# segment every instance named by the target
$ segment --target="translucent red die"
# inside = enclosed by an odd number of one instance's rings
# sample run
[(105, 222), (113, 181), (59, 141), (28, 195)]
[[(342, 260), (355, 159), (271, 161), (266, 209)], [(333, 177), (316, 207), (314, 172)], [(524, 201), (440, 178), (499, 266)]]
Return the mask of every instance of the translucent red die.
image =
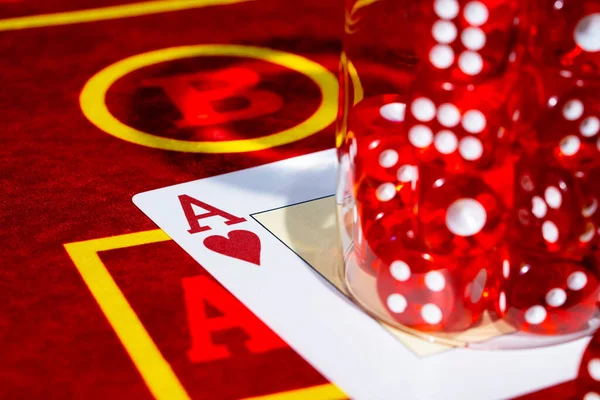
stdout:
[(437, 254), (451, 254), (456, 257), (465, 254), (483, 253), (495, 249), (504, 238), (507, 225), (505, 209), (505, 193), (492, 187), (479, 177), (466, 175), (455, 175), (445, 174), (439, 169), (421, 166), (421, 188), (423, 195), (419, 205), (418, 220), (426, 247)]
[(579, 77), (596, 77), (600, 71), (600, 3), (596, 1), (582, 0), (534, 0), (532, 4), (536, 17), (536, 25), (530, 28), (535, 32), (532, 53), (542, 62), (562, 71), (567, 74)]
[(598, 284), (598, 271), (594, 259), (585, 259), (580, 262), (558, 260), (552, 257), (545, 257), (537, 253), (520, 252), (514, 249), (511, 259), (512, 273), (506, 285), (506, 297), (507, 307), (505, 319), (522, 331), (544, 334), (564, 334), (576, 332), (587, 328), (588, 321), (597, 313), (598, 296), (600, 292)]
[(471, 326), (480, 319), (486, 306), (484, 295), (489, 284), (489, 276), (494, 268), (487, 260), (475, 257), (458, 259), (443, 257), (404, 249), (393, 262), (378, 269), (377, 280), (377, 289), (382, 302), (392, 318), (402, 324), (419, 330), (450, 331), (461, 331)]
[(415, 47), (416, 54), (424, 61), (422, 67), (428, 73), (436, 77), (459, 81), (478, 81), (502, 72), (515, 56), (510, 56), (514, 49), (519, 22), (518, 15), (520, 2), (513, 0), (437, 0), (433, 1), (415, 1), (412, 21), (416, 34), (419, 39)]
[(407, 138), (407, 142), (414, 148), (414, 153), (421, 162), (443, 165), (448, 172), (456, 173), (490, 168), (504, 161), (506, 156), (510, 156), (508, 146), (511, 140), (510, 133), (511, 121), (506, 102), (507, 94), (514, 83), (510, 80), (495, 80), (475, 85), (459, 86), (440, 81), (428, 81), (428, 76), (421, 76), (413, 87), (406, 107), (404, 129), (401, 134)]
[(515, 198), (514, 219), (514, 235), (522, 235), (521, 246), (535, 251), (553, 253), (557, 257), (562, 257), (566, 259), (579, 259), (593, 249), (596, 243), (597, 225), (594, 220), (596, 199), (595, 194), (585, 194), (593, 185), (563, 169), (552, 167), (539, 168), (545, 161), (539, 158), (534, 158), (529, 160), (522, 160), (517, 166), (515, 180), (516, 194)]
[(557, 164), (574, 172), (585, 172), (590, 169), (600, 166), (600, 101), (597, 96), (600, 85), (589, 85), (581, 88), (576, 88), (548, 99), (548, 109), (542, 114), (538, 128), (538, 133), (541, 146), (549, 150)]

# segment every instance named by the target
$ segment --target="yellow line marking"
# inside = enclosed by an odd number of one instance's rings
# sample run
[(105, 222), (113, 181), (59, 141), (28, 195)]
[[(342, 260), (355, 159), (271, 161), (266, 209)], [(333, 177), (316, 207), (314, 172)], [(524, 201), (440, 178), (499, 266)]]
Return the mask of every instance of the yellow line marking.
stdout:
[(345, 15), (345, 32), (348, 34), (352, 34), (356, 33), (358, 29), (357, 30), (356, 26), (363, 16), (355, 17), (357, 12), (362, 9), (381, 0), (358, 0), (352, 7), (349, 12), (346, 8)]
[[(135, 55), (119, 61), (105, 68), (91, 77), (85, 85), (80, 95), (80, 104), (82, 111), (88, 120), (101, 130), (120, 139), (143, 146), (170, 151), (201, 153), (237, 153), (263, 150), (301, 140), (319, 132), (335, 121), (337, 115), (338, 85), (336, 76), (320, 64), (297, 54), (266, 48), (242, 45), (202, 44), (201, 45), (183, 46), (160, 49)], [(267, 62), (278, 65), (306, 76), (319, 87), (321, 94), (321, 101), (316, 111), (304, 121), (292, 127), (260, 137), (222, 141), (196, 141), (168, 138), (138, 130), (125, 124), (112, 115), (106, 103), (106, 93), (117, 80), (136, 70), (164, 62), (201, 56), (222, 56), (248, 58)]]
[(125, 18), (169, 12), (220, 5), (227, 5), (246, 2), (251, 0), (155, 0), (122, 5), (80, 10), (27, 16), (4, 19), (0, 19), (0, 31), (5, 31), (54, 26), (82, 23), (114, 19)]
[(347, 395), (342, 392), (339, 388), (332, 384), (326, 384), (322, 385), (307, 388), (289, 391), (263, 396), (254, 397), (245, 399), (243, 400), (339, 400), (348, 399)]
[(169, 364), (164, 358), (114, 280), (98, 256), (99, 251), (129, 247), (142, 244), (166, 241), (171, 239), (161, 229), (67, 244), (64, 246), (89, 289), (137, 368), (153, 396), (160, 400), (186, 400), (190, 398)]
[(348, 60), (348, 72), (350, 76), (353, 85), (354, 91), (354, 100), (353, 105), (355, 105), (361, 101), (364, 97), (364, 91), (356, 68), (352, 62)]
[(349, 76), (353, 89), (353, 106), (354, 106), (364, 99), (364, 90), (358, 73), (355, 66), (348, 58), (345, 52), (341, 52), (340, 67), (344, 76), (343, 83), (343, 99), (342, 112), (343, 116), (341, 120), (341, 126), (339, 125), (340, 121), (338, 121), (338, 125), (336, 133), (336, 148), (340, 148), (346, 139), (347, 133), (347, 115), (350, 109), (349, 102), (349, 85), (348, 78)]
[[(165, 359), (123, 294), (98, 255), (98, 252), (168, 241), (172, 239), (160, 229), (64, 244), (65, 248), (90, 291), (132, 360), (153, 396), (159, 400), (190, 400), (189, 396), (169, 364)], [(251, 398), (245, 400), (336, 400), (347, 399), (346, 395), (332, 383)]]

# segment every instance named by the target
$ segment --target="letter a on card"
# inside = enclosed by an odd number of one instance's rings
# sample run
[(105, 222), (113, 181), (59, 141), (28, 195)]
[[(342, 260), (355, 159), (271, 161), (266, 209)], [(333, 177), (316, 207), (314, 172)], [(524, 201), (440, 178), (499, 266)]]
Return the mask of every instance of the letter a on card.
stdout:
[[(187, 195), (179, 195), (179, 200), (184, 213), (190, 227), (188, 231), (191, 234), (199, 233), (210, 230), (211, 226), (200, 226), (200, 220), (202, 219), (216, 216), (220, 216), (226, 220), (225, 224), (230, 225), (245, 222), (246, 218), (237, 217), (192, 197)], [(195, 213), (193, 206), (200, 207), (208, 212), (198, 214)]]

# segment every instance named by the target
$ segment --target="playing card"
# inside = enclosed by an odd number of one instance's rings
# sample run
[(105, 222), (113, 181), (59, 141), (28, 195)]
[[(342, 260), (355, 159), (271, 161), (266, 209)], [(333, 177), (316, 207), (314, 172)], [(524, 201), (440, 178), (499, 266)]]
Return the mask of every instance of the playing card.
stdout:
[[(133, 201), (140, 208), (201, 265), (326, 377), (355, 399), (424, 399), (428, 398), (495, 399), (512, 397), (574, 378), (587, 338), (558, 346), (518, 351), (488, 351), (465, 349), (437, 350), (422, 353), (411, 351), (410, 340), (401, 340), (407, 335), (390, 331), (353, 304), (335, 285), (343, 289), (337, 272), (325, 273), (326, 267), (312, 269), (310, 264), (333, 265), (337, 256), (329, 240), (315, 241), (319, 230), (329, 229), (327, 237), (336, 237), (335, 211), (323, 213), (324, 218), (296, 218), (292, 212), (276, 212), (280, 210), (291, 210), (332, 195), (335, 190), (336, 157), (334, 150), (329, 150), (245, 170), (138, 194)], [(305, 217), (316, 214), (310, 207), (303, 207)], [(264, 218), (266, 215), (280, 215), (275, 219)]]

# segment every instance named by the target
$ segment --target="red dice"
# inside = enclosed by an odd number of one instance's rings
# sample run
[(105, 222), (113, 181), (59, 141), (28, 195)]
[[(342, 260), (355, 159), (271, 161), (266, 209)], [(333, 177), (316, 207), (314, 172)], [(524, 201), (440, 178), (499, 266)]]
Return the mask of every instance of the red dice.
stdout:
[(349, 110), (347, 143), (352, 192), (356, 203), (354, 236), (356, 253), (362, 267), (376, 282), (378, 309), (385, 309), (385, 318), (419, 330), (452, 332), (472, 328), (484, 313), (503, 319), (517, 329), (537, 335), (568, 334), (590, 328), (588, 323), (597, 313), (599, 291), (600, 225), (600, 79), (600, 2), (596, 0), (430, 0), (412, 2), (412, 20), (418, 40), (415, 49), (419, 67), (405, 94), (367, 97)]
[(600, 166), (600, 100), (597, 95), (600, 87), (589, 84), (583, 84), (583, 87), (574, 89), (548, 99), (548, 108), (541, 116), (537, 129), (542, 148), (550, 151), (557, 164), (571, 171), (584, 173), (590, 169)]
[(535, 46), (532, 52), (537, 56), (537, 60), (545, 65), (562, 70), (564, 74), (580, 77), (597, 77), (600, 72), (600, 2), (593, 0), (534, 0), (537, 26), (536, 25)]
[(566, 171), (558, 168), (544, 167), (543, 159), (535, 158), (531, 160), (524, 160), (517, 165), (516, 183), (516, 196), (514, 212), (515, 226), (514, 234), (522, 237), (520, 245), (535, 251), (555, 253), (564, 258), (578, 258), (590, 251), (596, 242), (596, 233), (597, 227), (593, 219), (597, 205), (596, 197), (592, 194), (585, 196), (583, 181)]
[(458, 259), (435, 256), (431, 254), (405, 250), (397, 259), (379, 269), (377, 277), (377, 288), (381, 301), (394, 320), (403, 325), (425, 331), (460, 331), (468, 328), (479, 320), (486, 306), (485, 300), (490, 273), (496, 267), (488, 264), (488, 260), (481, 258)]
[(461, 87), (435, 81), (427, 82), (428, 76), (423, 76), (414, 87), (407, 106), (404, 127), (407, 141), (420, 161), (425, 163), (443, 165), (448, 172), (456, 173), (486, 169), (505, 161), (507, 157), (511, 157), (509, 146), (512, 139), (510, 130), (511, 122), (505, 100), (512, 85), (511, 80), (493, 81), (483, 84)]
[(422, 176), (421, 181), (423, 195), (419, 205), (419, 211), (418, 216), (423, 237), (428, 249), (439, 254), (451, 254), (455, 256), (466, 254), (483, 253), (494, 249), (504, 238), (507, 223), (505, 202), (503, 198), (506, 193), (498, 192), (484, 182), (482, 178), (466, 175), (453, 175), (444, 173), (439, 169), (423, 166), (420, 171)]
[[(406, 136), (402, 134), (405, 106), (400, 96), (379, 96), (362, 102), (353, 109), (349, 118), (350, 142), (350, 155), (353, 160), (353, 188), (356, 201), (357, 219), (362, 226), (356, 231), (355, 243), (361, 243), (365, 260), (369, 259), (366, 245), (376, 253), (378, 257), (393, 256), (393, 249), (399, 242), (409, 247), (414, 246), (417, 233), (415, 211), (418, 201), (418, 184), (419, 180), (417, 162), (413, 149), (409, 146)], [(377, 269), (376, 265), (369, 265), (364, 268), (370, 271)]]
[(518, 23), (519, 1), (511, 0), (429, 0), (417, 2), (413, 20), (416, 34), (421, 40), (417, 42), (416, 53), (421, 57), (424, 69), (437, 78), (455, 81), (478, 81), (503, 71), (510, 61), (515, 61), (514, 44)]
[(512, 272), (506, 284), (506, 320), (520, 330), (538, 334), (563, 334), (575, 332), (588, 327), (588, 321), (598, 312), (597, 304), (600, 291), (598, 285), (598, 276), (596, 260), (586, 259), (581, 262), (562, 261), (536, 253), (522, 252), (516, 249), (511, 249), (511, 262)]

